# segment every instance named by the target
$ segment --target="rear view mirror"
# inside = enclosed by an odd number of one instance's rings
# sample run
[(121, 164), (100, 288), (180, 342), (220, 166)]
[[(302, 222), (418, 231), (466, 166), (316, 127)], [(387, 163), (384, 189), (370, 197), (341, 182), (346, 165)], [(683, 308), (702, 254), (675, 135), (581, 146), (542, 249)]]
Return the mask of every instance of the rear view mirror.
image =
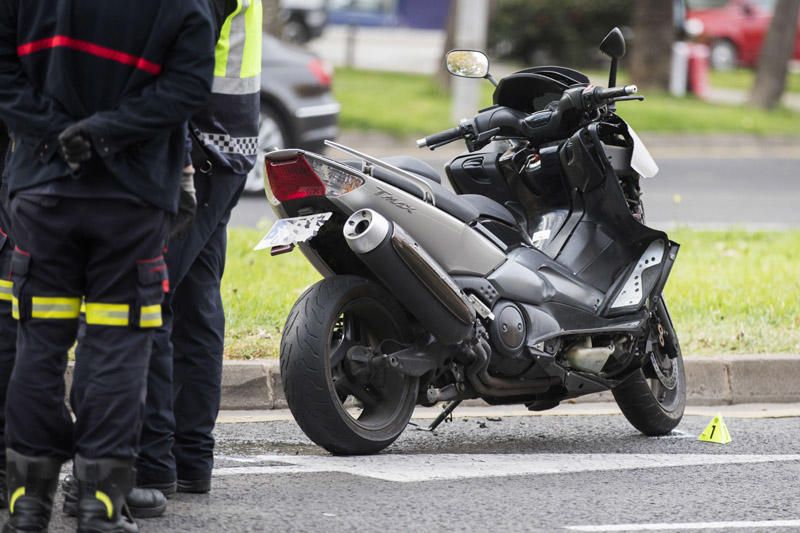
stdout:
[(448, 53), (446, 57), (446, 65), (449, 72), (455, 76), (469, 78), (487, 78), (489, 74), (489, 58), (482, 52), (474, 50), (453, 50)]
[(608, 87), (615, 87), (619, 60), (626, 55), (626, 44), (624, 36), (619, 28), (615, 27), (608, 33), (601, 43), (599, 49), (612, 59), (610, 70)]
[(608, 33), (601, 43), (599, 49), (605, 54), (613, 59), (620, 59), (626, 55), (626, 43), (623, 35), (621, 31), (617, 26)]

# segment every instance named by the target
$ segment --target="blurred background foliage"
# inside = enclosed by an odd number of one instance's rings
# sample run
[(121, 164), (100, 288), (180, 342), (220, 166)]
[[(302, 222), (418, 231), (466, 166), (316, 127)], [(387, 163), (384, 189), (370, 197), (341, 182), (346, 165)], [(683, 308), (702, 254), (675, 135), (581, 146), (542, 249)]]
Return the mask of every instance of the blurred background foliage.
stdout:
[(596, 47), (611, 27), (617, 26), (624, 27), (631, 26), (634, 0), (611, 0), (597, 1), (575, 0), (496, 0), (489, 34), (491, 47), (498, 57), (526, 64), (537, 65), (552, 63), (581, 67), (591, 66), (604, 62)]

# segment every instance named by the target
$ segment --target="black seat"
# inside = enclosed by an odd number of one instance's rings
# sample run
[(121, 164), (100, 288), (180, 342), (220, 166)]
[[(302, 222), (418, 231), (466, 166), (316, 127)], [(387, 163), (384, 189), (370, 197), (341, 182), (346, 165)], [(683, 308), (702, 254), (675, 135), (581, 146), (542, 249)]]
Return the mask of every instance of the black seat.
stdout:
[[(387, 163), (425, 178), (431, 182), (430, 187), (433, 193), (436, 206), (451, 215), (466, 223), (471, 223), (483, 218), (489, 218), (501, 221), (515, 227), (518, 223), (512, 213), (502, 205), (484, 196), (471, 194), (457, 195), (447, 189), (441, 185), (441, 176), (429, 165), (423, 161), (409, 156), (393, 156), (382, 159)], [(424, 194), (414, 182), (375, 165), (372, 169), (372, 175), (404, 191), (421, 198)], [(349, 161), (345, 164), (360, 168), (362, 163)]]
[(400, 155), (383, 158), (383, 161), (402, 169), (409, 171), (433, 181), (436, 183), (441, 184), (441, 177), (437, 171), (427, 163), (413, 157)]

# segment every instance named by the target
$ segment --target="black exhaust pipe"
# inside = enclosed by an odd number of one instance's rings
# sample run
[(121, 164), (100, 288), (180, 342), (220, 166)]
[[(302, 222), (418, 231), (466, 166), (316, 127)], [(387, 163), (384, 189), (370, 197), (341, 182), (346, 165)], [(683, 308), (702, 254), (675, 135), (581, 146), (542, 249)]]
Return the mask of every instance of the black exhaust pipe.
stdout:
[(476, 316), (474, 308), (453, 280), (433, 258), (399, 226), (372, 209), (364, 209), (352, 214), (345, 224), (344, 235), (349, 246), (411, 314), (417, 318), (424, 328), (433, 334), (440, 343), (448, 345), (460, 343), (472, 334)]

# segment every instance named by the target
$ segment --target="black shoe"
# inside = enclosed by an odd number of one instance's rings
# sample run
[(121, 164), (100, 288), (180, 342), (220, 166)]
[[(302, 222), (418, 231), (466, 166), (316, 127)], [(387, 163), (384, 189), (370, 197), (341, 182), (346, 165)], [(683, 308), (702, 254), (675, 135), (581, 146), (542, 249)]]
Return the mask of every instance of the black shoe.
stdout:
[(177, 492), (177, 484), (174, 480), (173, 482), (163, 483), (141, 483), (137, 482), (137, 487), (143, 489), (154, 489), (160, 491), (164, 496), (168, 498), (173, 495)]
[[(153, 518), (161, 516), (166, 512), (167, 502), (165, 495), (159, 490), (152, 488), (134, 487), (126, 498), (126, 503), (131, 513), (134, 518)], [(62, 489), (64, 493), (64, 497), (63, 512), (69, 516), (77, 516), (78, 494), (78, 483), (72, 475), (66, 477), (62, 484)]]
[(197, 480), (188, 480), (178, 479), (177, 484), (177, 491), (182, 493), (203, 494), (209, 493), (211, 489), (211, 477)]
[(7, 457), (8, 491), (11, 495), (9, 502), (9, 519), (3, 527), (3, 533), (22, 532), (47, 532), (51, 515), (53, 499), (57, 486), (62, 461), (56, 458), (23, 456), (11, 449), (7, 449)]
[(138, 518), (153, 518), (161, 516), (165, 513), (167, 506), (167, 500), (165, 495), (160, 490), (149, 488), (134, 487), (126, 498), (127, 505), (133, 517)]
[(135, 475), (133, 467), (133, 460), (107, 459), (88, 459), (76, 454), (74, 468), (77, 481), (79, 497), (77, 511), (79, 533), (138, 533), (138, 527), (125, 503), (126, 497), (133, 488)]

